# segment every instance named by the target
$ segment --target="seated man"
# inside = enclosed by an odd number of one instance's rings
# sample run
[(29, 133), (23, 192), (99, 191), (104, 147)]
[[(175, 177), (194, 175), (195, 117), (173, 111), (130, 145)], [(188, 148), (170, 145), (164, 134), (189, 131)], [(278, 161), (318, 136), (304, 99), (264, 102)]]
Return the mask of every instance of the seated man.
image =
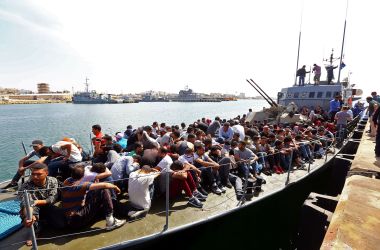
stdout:
[(121, 156), (113, 165), (111, 169), (112, 177), (112, 179), (116, 181), (115, 184), (116, 185), (123, 189), (126, 185), (128, 181), (123, 179), (128, 178), (131, 173), (139, 169), (140, 168), (141, 156), (137, 155), (133, 155), (135, 156)]
[(221, 188), (225, 187), (232, 188), (232, 186), (229, 180), (229, 176), (230, 170), (237, 167), (235, 162), (228, 156), (222, 156), (221, 150), (221, 146), (219, 146), (215, 145), (210, 148), (209, 156), (213, 161), (218, 163), (220, 166), (218, 170), (221, 182), (219, 186)]
[(119, 220), (113, 217), (113, 204), (110, 190), (114, 189), (116, 193), (120, 193), (120, 189), (116, 186), (110, 183), (103, 182), (99, 183), (83, 182), (84, 170), (84, 166), (78, 165), (72, 169), (71, 177), (64, 181), (62, 192), (62, 205), (65, 210), (65, 214), (68, 226), (75, 228), (84, 226), (92, 222), (100, 212), (104, 212), (106, 219), (106, 230), (112, 230), (125, 224), (125, 220)]
[(194, 166), (194, 148), (193, 144), (189, 143), (190, 148), (189, 146), (185, 151), (186, 152), (177, 159), (184, 164), (184, 169), (186, 169), (191, 174), (196, 185), (197, 190), (201, 192), (204, 196), (208, 196), (208, 192), (201, 186), (201, 179), (202, 171)]
[(213, 146), (210, 151), (209, 156), (210, 158), (219, 164), (220, 164), (220, 168), (219, 171), (221, 178), (222, 188), (225, 188), (222, 186), (225, 186), (229, 188), (233, 188), (232, 184), (234, 185), (236, 194), (238, 200), (240, 200), (242, 195), (243, 195), (242, 182), (241, 178), (233, 174), (229, 171), (237, 168), (236, 162), (235, 164), (234, 159), (230, 158), (230, 156), (223, 156), (219, 147), (217, 146)]
[(112, 181), (112, 174), (110, 170), (102, 163), (93, 163), (95, 164), (91, 165), (84, 166), (85, 170), (83, 179), (82, 180), (82, 181), (87, 182), (91, 182), (108, 181)]
[(249, 176), (250, 177), (255, 180), (256, 174), (256, 166), (255, 164), (258, 159), (258, 158), (250, 149), (246, 148), (246, 142), (244, 141), (240, 141), (238, 145), (238, 148), (234, 150), (234, 154), (235, 160), (238, 166), (239, 171), (246, 180)]
[[(34, 165), (39, 163), (43, 163), (47, 160), (47, 156), (42, 156), (39, 154), (39, 150), (44, 146), (42, 141), (40, 140), (34, 140), (30, 146), (33, 147), (33, 151), (29, 152), (26, 156), (20, 159), (19, 163), (18, 170), (10, 183), (6, 186), (5, 185), (5, 189), (13, 187), (17, 187), (19, 179), (24, 175), (26, 169), (33, 167)], [(30, 160), (30, 159), (35, 156), (40, 158), (39, 159), (35, 161)]]
[[(160, 160), (156, 167), (154, 167), (162, 173), (170, 172), (170, 167), (173, 162), (173, 161), (169, 155), (168, 154), (168, 149), (164, 147), (161, 147), (158, 151), (158, 157)], [(159, 188), (161, 193), (164, 193), (166, 190), (166, 179), (165, 174), (162, 174), (159, 180)]]
[(204, 207), (201, 201), (206, 201), (207, 196), (203, 195), (197, 190), (195, 182), (190, 172), (185, 170), (184, 165), (181, 161), (176, 160), (171, 164), (171, 168), (172, 172), (171, 173), (170, 194), (170, 198), (174, 198), (182, 193), (184, 190), (186, 195), (189, 199), (188, 204), (195, 207), (200, 208)]
[(143, 156), (144, 152), (144, 148), (142, 143), (140, 142), (135, 142), (134, 145), (134, 150), (131, 151), (125, 154), (128, 156), (132, 156), (137, 155)]
[[(21, 186), (18, 193), (18, 197), (21, 201), (20, 208), (20, 215), (25, 227), (29, 227), (34, 226), (37, 234), (41, 228), (40, 220), (43, 219), (48, 222), (53, 226), (58, 227), (62, 227), (63, 221), (58, 221), (57, 210), (53, 205), (58, 200), (58, 183), (56, 178), (48, 176), (48, 166), (42, 163), (35, 163), (31, 168), (31, 176), (29, 180), (23, 184)], [(28, 192), (31, 208), (32, 219), (27, 218), (26, 204), (24, 198), (24, 190), (29, 190), (32, 192)], [(29, 246), (33, 245), (31, 239), (27, 239), (26, 244)]]
[(198, 169), (202, 171), (201, 177), (202, 185), (205, 189), (207, 189), (211, 188), (211, 191), (216, 194), (220, 195), (222, 192), (226, 192), (226, 190), (224, 189), (220, 189), (217, 184), (218, 183), (220, 182), (218, 169), (219, 171), (219, 164), (213, 161), (210, 157), (205, 154), (205, 150), (204, 145), (200, 144), (196, 144), (198, 145), (195, 145), (195, 149), (196, 153), (194, 155), (194, 164)]
[(232, 128), (230, 127), (230, 123), (228, 122), (226, 122), (222, 125), (224, 126), (220, 128), (219, 131), (218, 137), (221, 138), (222, 138), (227, 141), (230, 141), (232, 139), (234, 132)]
[(151, 206), (151, 200), (153, 195), (151, 187), (153, 186), (153, 182), (155, 178), (159, 176), (159, 172), (157, 169), (151, 168), (147, 165), (144, 165), (140, 170), (135, 171), (130, 174), (128, 182), (128, 188), (129, 200), (133, 209), (128, 213), (129, 217), (133, 219), (141, 215), (145, 215), (149, 210)]
[(335, 139), (333, 133), (332, 133), (321, 126), (321, 127), (318, 128), (318, 132), (317, 137), (321, 143), (321, 146), (323, 146), (319, 148), (323, 149), (318, 151), (323, 155), (323, 154), (325, 151), (326, 150), (331, 147), (331, 146), (335, 141)]
[(70, 142), (63, 141), (59, 141), (50, 147), (45, 147), (40, 149), (41, 156), (49, 156), (53, 158), (48, 165), (49, 173), (50, 176), (57, 176), (60, 171), (64, 175), (69, 172), (69, 165), (73, 163), (77, 163), (82, 161), (82, 156), (80, 151), (75, 145)]
[(127, 139), (124, 138), (124, 134), (120, 132), (119, 132), (115, 134), (116, 143), (119, 144), (122, 148), (123, 150), (126, 149), (127, 145)]
[(95, 141), (93, 159), (92, 161), (95, 163), (100, 162), (106, 163), (109, 159), (108, 160), (108, 155), (109, 151), (113, 150), (113, 145), (114, 145), (113, 141), (112, 136), (105, 134), (101, 139), (99, 138), (95, 138)]
[(299, 148), (300, 154), (305, 161), (310, 163), (314, 162), (313, 154), (312, 153), (310, 147), (311, 147), (309, 141), (305, 140), (303, 140), (302, 134), (300, 134), (295, 136), (295, 141), (294, 141), (297, 147)]

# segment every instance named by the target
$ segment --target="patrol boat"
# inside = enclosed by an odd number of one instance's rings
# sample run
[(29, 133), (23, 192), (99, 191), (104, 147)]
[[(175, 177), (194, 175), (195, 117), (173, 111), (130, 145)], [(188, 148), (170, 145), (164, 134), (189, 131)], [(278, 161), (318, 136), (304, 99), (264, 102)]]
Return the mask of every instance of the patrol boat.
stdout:
[(84, 92), (78, 92), (74, 94), (72, 98), (72, 102), (75, 104), (105, 104), (118, 103), (117, 101), (112, 99), (110, 94), (105, 94), (107, 95), (102, 94), (98, 94), (95, 90), (89, 91), (89, 87), (88, 78), (86, 78), (85, 85), (86, 87)]

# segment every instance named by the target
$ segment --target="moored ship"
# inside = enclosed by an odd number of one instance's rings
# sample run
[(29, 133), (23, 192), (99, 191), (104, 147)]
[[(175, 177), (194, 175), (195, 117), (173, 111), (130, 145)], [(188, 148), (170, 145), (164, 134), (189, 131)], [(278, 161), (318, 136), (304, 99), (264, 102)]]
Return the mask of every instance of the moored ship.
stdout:
[(85, 84), (86, 88), (84, 92), (78, 92), (74, 94), (73, 93), (72, 102), (75, 104), (109, 104), (118, 103), (118, 101), (112, 99), (111, 95), (109, 94), (98, 94), (95, 90), (89, 91), (89, 87), (88, 78), (86, 78)]

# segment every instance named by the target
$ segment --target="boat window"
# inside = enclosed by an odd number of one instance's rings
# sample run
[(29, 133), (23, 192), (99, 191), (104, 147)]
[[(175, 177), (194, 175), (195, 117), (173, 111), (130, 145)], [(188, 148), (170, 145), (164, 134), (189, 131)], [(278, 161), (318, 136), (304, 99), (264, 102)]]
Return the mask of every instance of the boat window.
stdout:
[(323, 94), (323, 92), (318, 92), (317, 94), (317, 98), (322, 98)]
[(326, 98), (331, 98), (332, 92), (326, 92)]
[(315, 92), (310, 92), (309, 94), (309, 98), (314, 98), (315, 96)]
[(299, 92), (295, 92), (294, 94), (294, 98), (299, 98)]

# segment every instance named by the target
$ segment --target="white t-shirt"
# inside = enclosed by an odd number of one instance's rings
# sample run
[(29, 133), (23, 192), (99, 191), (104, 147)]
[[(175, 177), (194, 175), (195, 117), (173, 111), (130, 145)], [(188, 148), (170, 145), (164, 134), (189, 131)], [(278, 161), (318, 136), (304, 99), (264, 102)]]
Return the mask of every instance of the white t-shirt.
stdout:
[[(149, 191), (149, 186), (153, 183), (155, 175), (151, 173), (148, 174), (142, 173), (139, 171), (135, 171), (130, 174), (130, 176), (128, 188), (129, 200), (132, 204), (134, 207), (144, 209), (149, 209), (151, 205), (151, 201)], [(135, 178), (138, 177), (140, 178)]]
[(235, 133), (239, 133), (239, 138), (240, 140), (244, 140), (245, 134), (244, 127), (241, 125), (234, 125), (232, 128), (234, 132)]
[(66, 150), (62, 150), (61, 147), (65, 145), (71, 144), (71, 153), (69, 158), (68, 159), (69, 161), (74, 162), (78, 162), (82, 161), (82, 157), (80, 152), (78, 148), (73, 144), (69, 142), (63, 141), (58, 141), (57, 143), (51, 146), (54, 153), (57, 153), (63, 156), (67, 157), (68, 155), (67, 151)]
[[(163, 173), (172, 172), (172, 170), (170, 168), (170, 167), (173, 162), (170, 156), (168, 155), (166, 155), (158, 164), (157, 166), (161, 168), (161, 173)], [(160, 190), (162, 193), (166, 191), (166, 174), (162, 174), (159, 178), (159, 184)]]
[(161, 168), (161, 172), (165, 172), (171, 169), (170, 168), (170, 167), (173, 162), (170, 156), (168, 155), (166, 155), (158, 164), (157, 166)]
[(93, 172), (91, 172), (91, 170), (92, 166), (90, 165), (86, 166), (85, 165), (84, 171), (85, 169), (84, 175), (82, 179), (83, 182), (94, 182), (95, 179), (98, 174), (99, 173)]

